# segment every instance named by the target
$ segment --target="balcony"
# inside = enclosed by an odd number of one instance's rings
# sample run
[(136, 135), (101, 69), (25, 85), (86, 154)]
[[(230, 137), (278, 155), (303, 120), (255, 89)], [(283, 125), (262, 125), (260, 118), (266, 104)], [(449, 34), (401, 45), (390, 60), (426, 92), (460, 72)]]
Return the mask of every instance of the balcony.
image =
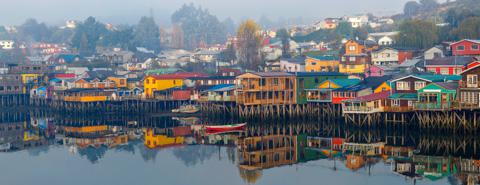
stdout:
[(361, 106), (343, 106), (342, 109), (344, 114), (368, 114), (380, 112), (384, 112), (384, 111), (383, 107), (373, 108), (375, 107)]
[(435, 111), (439, 111), (450, 110), (453, 108), (453, 104), (450, 102), (418, 102), (414, 103), (414, 110), (418, 110)]

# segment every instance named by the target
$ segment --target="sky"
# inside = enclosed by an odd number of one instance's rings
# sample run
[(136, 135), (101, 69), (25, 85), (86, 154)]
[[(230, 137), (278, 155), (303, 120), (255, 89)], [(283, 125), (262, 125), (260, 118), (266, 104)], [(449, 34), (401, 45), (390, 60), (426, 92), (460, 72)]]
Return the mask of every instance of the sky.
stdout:
[(150, 15), (150, 10), (152, 10), (154, 17), (160, 25), (168, 25), (171, 14), (185, 3), (192, 3), (207, 9), (221, 20), (230, 17), (237, 21), (249, 18), (257, 19), (263, 15), (272, 20), (280, 18), (292, 18), (303, 17), (307, 19), (318, 19), (329, 17), (360, 14), (363, 13), (373, 13), (377, 15), (389, 15), (402, 12), (403, 6), (408, 0), (0, 0), (0, 25), (17, 25), (22, 23), (28, 18), (34, 18), (42, 22), (54, 25), (61, 25), (67, 20), (83, 20), (89, 16), (93, 16), (103, 22), (107, 22), (117, 24), (132, 24), (137, 23), (141, 16)]

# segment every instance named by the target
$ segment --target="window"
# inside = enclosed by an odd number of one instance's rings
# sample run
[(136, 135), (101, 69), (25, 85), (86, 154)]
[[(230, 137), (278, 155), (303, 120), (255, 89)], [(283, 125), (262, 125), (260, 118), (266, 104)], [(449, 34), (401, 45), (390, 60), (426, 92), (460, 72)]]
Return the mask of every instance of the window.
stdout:
[(148, 78), (146, 81), (146, 84), (150, 84), (148, 83), (150, 82)]
[(316, 65), (316, 62), (312, 62), (311, 65)]
[(460, 51), (462, 51), (466, 48), (464, 46), (460, 45), (461, 46), (457, 46), (456, 49)]
[(274, 86), (278, 85), (278, 78), (274, 78), (273, 81)]
[(409, 107), (413, 107), (413, 101), (408, 101), (408, 105)]
[(415, 90), (419, 90), (425, 87), (426, 86), (426, 82), (422, 81), (416, 81), (415, 84)]
[(471, 46), (471, 49), (474, 50), (479, 50), (479, 45), (477, 44), (475, 44)]
[(353, 57), (353, 56), (348, 59), (351, 61), (356, 61), (356, 57)]
[(410, 83), (409, 82), (399, 81), (396, 83), (397, 89), (398, 90), (411, 90), (410, 85)]
[(392, 100), (392, 106), (400, 106), (400, 100), (396, 99)]
[(467, 87), (471, 87), (475, 88), (478, 87), (478, 76), (474, 74), (471, 74), (467, 75)]
[(356, 46), (352, 45), (353, 46), (349, 46), (349, 50), (351, 51), (355, 51), (356, 50)]
[(314, 83), (319, 83), (319, 79), (317, 78), (316, 77), (314, 81), (316, 82)]
[(449, 75), (449, 69), (447, 68), (441, 68), (440, 70), (440, 74), (445, 75)]

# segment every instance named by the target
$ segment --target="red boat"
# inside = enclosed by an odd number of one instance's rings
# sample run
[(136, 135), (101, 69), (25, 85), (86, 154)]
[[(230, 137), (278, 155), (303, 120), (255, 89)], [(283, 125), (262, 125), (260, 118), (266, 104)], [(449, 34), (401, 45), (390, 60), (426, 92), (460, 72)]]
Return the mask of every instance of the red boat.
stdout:
[(239, 124), (223, 125), (209, 126), (205, 126), (206, 132), (209, 133), (224, 132), (228, 132), (243, 131), (244, 127), (245, 127), (246, 123), (241, 123), (243, 124)]

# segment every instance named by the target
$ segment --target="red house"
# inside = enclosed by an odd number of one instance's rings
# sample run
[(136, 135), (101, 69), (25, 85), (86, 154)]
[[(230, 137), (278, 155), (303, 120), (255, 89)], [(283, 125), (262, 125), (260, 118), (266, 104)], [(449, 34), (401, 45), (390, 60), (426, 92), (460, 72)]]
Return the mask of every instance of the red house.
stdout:
[(480, 56), (480, 40), (473, 40), (465, 39), (451, 44), (450, 46), (452, 51), (452, 55), (457, 56)]
[(450, 57), (436, 58), (429, 60), (425, 60), (425, 67), (427, 71), (437, 74), (448, 75), (458, 75), (463, 71), (465, 70), (467, 65), (472, 62), (475, 61), (475, 58), (467, 56), (452, 56)]

